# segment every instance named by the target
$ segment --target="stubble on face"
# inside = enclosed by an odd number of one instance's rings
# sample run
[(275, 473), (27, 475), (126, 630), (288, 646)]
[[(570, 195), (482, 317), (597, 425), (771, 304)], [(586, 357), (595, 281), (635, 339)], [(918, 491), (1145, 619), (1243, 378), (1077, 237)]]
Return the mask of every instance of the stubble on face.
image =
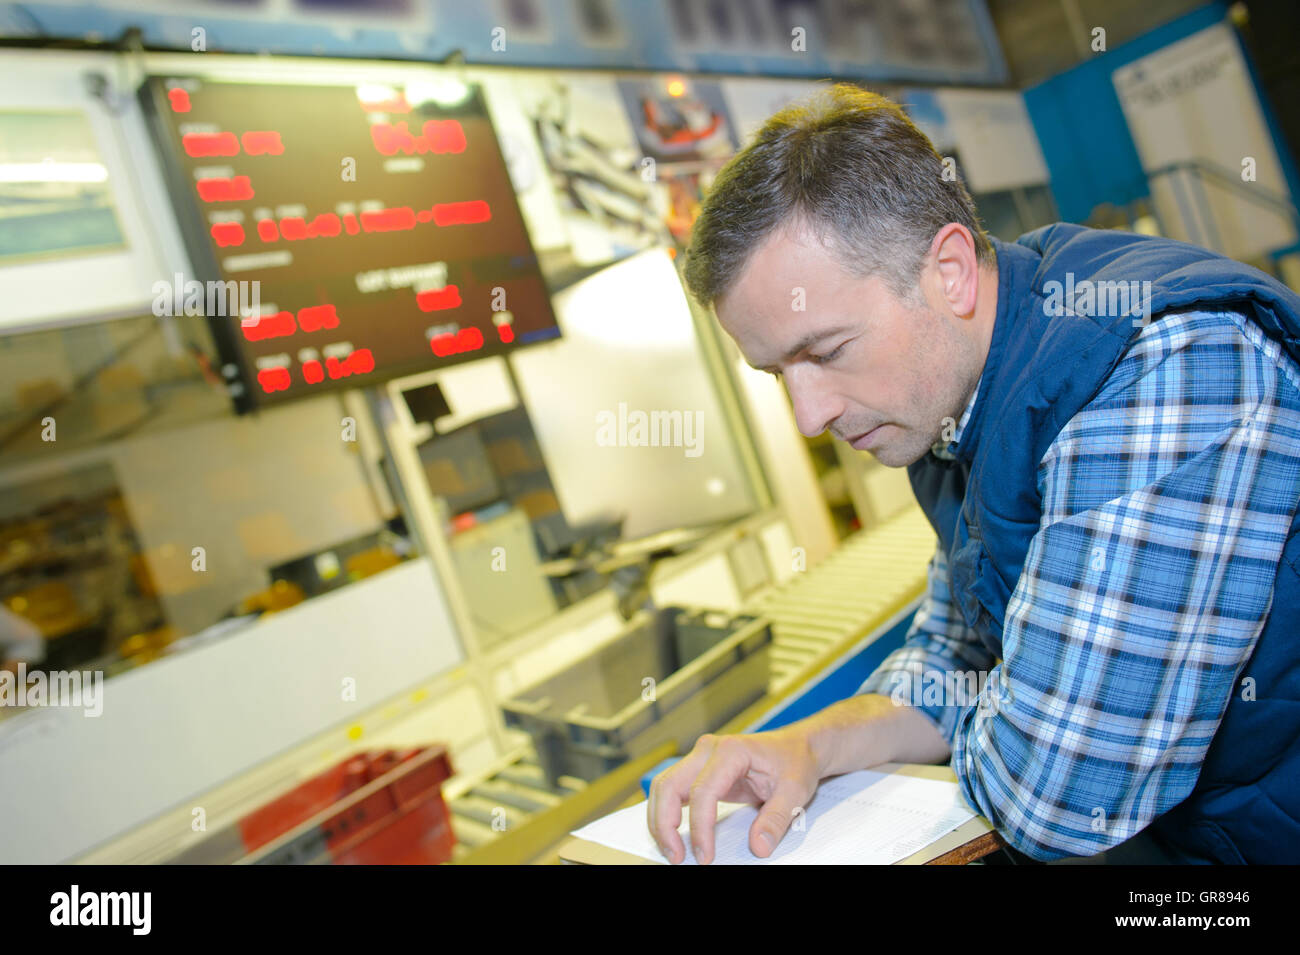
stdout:
[[(940, 438), (949, 419), (958, 421), (978, 377), (969, 344), (945, 318), (920, 297), (915, 300), (898, 303), (911, 332), (907, 337), (908, 347), (898, 356), (900, 380), (906, 382), (903, 398), (896, 407), (895, 424), (869, 452), (887, 467), (905, 467), (924, 457)], [(848, 431), (846, 437), (861, 432)]]

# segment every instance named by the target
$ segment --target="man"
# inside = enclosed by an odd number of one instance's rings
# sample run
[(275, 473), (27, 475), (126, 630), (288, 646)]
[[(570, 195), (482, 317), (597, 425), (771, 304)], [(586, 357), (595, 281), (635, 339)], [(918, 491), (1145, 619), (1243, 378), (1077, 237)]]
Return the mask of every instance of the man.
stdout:
[(907, 639), (851, 698), (772, 733), (702, 738), (684, 759), (654, 779), (648, 811), (650, 829), (669, 861), (682, 861), (681, 808), (688, 803), (696, 858), (711, 861), (718, 800), (761, 803), (748, 843), (760, 858), (769, 855), (822, 778), (887, 762), (951, 762), (964, 795), (1017, 851), (1039, 861), (1115, 854), (1142, 861), (1300, 862), (1300, 434), (1300, 298), (1261, 272), (1182, 243), (1057, 223), (1005, 244), (983, 234), (969, 195), (895, 104), (854, 87), (840, 86), (775, 116), (717, 178), (695, 227), (684, 275), (692, 293), (714, 312), (750, 364), (784, 378), (801, 432), (811, 437), (827, 429), (891, 467), (907, 467), (914, 492), (939, 538), (926, 592)]

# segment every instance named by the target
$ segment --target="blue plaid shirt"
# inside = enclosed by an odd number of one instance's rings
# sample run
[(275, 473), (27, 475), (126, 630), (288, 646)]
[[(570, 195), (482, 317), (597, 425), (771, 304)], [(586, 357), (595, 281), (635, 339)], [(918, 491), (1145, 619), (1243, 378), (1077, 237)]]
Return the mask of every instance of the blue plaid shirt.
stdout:
[[(1236, 312), (1191, 312), (1160, 317), (1145, 328), (1090, 403), (1066, 424), (1039, 464), (1042, 519), (1006, 611), (1002, 660), (995, 659), (963, 619), (951, 595), (945, 555), (937, 552), (929, 567), (928, 589), (904, 644), (887, 658), (857, 692), (886, 694), (927, 714), (950, 744), (951, 762), (965, 796), (1016, 849), (1040, 860), (1096, 854), (1135, 835), (1189, 795), (1232, 692), (1250, 692), (1243, 672), (1271, 606), (1274, 578), (1300, 491), (1300, 372), (1279, 346)], [(978, 387), (956, 432), (956, 444), (978, 394)], [(1153, 540), (1161, 544), (1159, 561), (1147, 555)]]

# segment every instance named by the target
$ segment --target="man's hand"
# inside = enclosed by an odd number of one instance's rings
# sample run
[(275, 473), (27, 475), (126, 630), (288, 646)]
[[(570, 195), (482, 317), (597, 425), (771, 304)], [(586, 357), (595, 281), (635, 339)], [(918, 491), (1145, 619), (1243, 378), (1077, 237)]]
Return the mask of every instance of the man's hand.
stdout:
[(691, 837), (695, 858), (703, 864), (713, 861), (717, 802), (743, 802), (762, 806), (749, 834), (749, 847), (756, 857), (767, 858), (790, 827), (796, 809), (807, 806), (821, 779), (893, 761), (935, 763), (947, 761), (951, 750), (931, 719), (912, 707), (899, 704), (880, 694), (862, 694), (845, 699), (796, 723), (768, 732), (726, 736), (702, 735), (688, 756), (652, 780), (647, 810), (649, 830), (667, 859), (675, 865), (685, 859), (685, 849), (678, 832), (683, 804), (689, 804)]
[(717, 802), (743, 802), (762, 806), (749, 832), (749, 849), (758, 857), (767, 858), (787, 831), (797, 810), (807, 805), (817, 787), (821, 774), (807, 734), (796, 725), (763, 733), (725, 736), (703, 735), (689, 754), (653, 780), (648, 801), (648, 822), (651, 833), (669, 861), (676, 865), (685, 858), (685, 849), (677, 829), (681, 822), (683, 804), (689, 804), (692, 846), (697, 861), (703, 864), (713, 861)]

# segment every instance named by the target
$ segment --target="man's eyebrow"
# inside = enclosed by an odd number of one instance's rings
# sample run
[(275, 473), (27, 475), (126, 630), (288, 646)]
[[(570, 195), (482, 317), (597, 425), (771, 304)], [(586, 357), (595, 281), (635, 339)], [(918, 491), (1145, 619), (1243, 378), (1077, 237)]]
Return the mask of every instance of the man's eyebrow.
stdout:
[[(838, 326), (806, 334), (793, 345), (780, 361), (790, 361), (807, 348), (823, 339), (854, 330), (855, 326)], [(746, 360), (749, 365), (757, 370), (773, 374), (772, 366), (756, 366)]]

